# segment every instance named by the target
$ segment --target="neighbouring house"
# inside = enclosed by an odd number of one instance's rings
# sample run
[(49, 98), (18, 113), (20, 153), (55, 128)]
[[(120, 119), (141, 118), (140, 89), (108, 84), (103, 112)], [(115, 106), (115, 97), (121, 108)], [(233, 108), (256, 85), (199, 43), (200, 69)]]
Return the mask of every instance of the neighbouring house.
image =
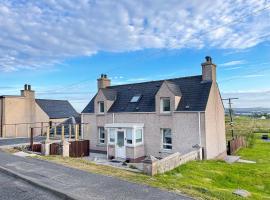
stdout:
[(0, 137), (28, 137), (30, 133), (30, 127), (34, 128), (34, 134), (39, 135), (47, 131), (46, 127), (62, 123), (72, 117), (78, 118), (80, 116), (68, 101), (64, 100), (58, 100), (36, 99), (35, 96), (35, 91), (31, 90), (31, 86), (26, 84), (24, 87), (24, 90), (21, 90), (21, 95), (13, 96), (10, 95), (0, 96)]
[(172, 153), (179, 152), (183, 154), (193, 151), (197, 148), (201, 150), (201, 158), (206, 159), (212, 159), (225, 156), (226, 152), (224, 109), (218, 86), (216, 82), (216, 65), (212, 63), (211, 57), (206, 57), (206, 61), (202, 64), (202, 75), (147, 82), (121, 85), (111, 86), (107, 75), (103, 75), (97, 80), (98, 84), (98, 92), (92, 99), (82, 112), (82, 123), (90, 123), (83, 127), (83, 137), (90, 140), (90, 151), (107, 153), (109, 158), (120, 158), (127, 159), (134, 162), (142, 160), (146, 156), (151, 155), (162, 158)]

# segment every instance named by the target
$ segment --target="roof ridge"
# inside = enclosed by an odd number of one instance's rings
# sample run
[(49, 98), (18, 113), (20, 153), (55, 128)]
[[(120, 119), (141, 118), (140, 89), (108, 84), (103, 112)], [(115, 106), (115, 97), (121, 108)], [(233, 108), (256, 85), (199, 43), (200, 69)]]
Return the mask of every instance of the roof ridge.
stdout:
[(70, 102), (68, 100), (64, 100), (54, 99), (34, 99), (37, 100), (52, 101), (65, 101)]
[(135, 83), (131, 83), (125, 84), (115, 85), (107, 87), (109, 89), (113, 89), (114, 87), (123, 86), (133, 85), (140, 84), (150, 83), (159, 82), (168, 81), (172, 81), (178, 79), (185, 79), (199, 77), (203, 76), (201, 75), (193, 75), (195, 76), (190, 76), (182, 77), (174, 78), (166, 79), (156, 80), (141, 82)]

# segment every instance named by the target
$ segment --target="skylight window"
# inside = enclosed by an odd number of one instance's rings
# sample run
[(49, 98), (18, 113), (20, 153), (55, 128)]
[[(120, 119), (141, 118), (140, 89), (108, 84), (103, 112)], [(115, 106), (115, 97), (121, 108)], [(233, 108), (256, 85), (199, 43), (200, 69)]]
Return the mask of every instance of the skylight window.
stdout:
[(140, 100), (141, 96), (142, 95), (135, 95), (135, 97), (134, 95), (130, 101), (132, 103), (138, 102)]

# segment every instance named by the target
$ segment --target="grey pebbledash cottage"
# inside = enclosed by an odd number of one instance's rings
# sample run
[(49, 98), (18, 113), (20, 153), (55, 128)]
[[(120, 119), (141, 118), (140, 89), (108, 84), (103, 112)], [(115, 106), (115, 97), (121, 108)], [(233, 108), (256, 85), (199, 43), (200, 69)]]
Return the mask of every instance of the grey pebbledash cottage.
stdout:
[(145, 156), (152, 155), (158, 157), (164, 157), (172, 153), (177, 152), (184, 154), (194, 150), (195, 147), (201, 148), (201, 159), (211, 159), (226, 156), (226, 150), (224, 109), (218, 86), (216, 82), (216, 65), (212, 63), (211, 57), (206, 57), (206, 61), (202, 65), (202, 75), (147, 82), (140, 83), (111, 86), (107, 75), (102, 75), (98, 80), (98, 92), (82, 112), (82, 122), (90, 125), (83, 127), (83, 137), (90, 140), (90, 151), (107, 153), (109, 158), (120, 158), (129, 160), (133, 162), (142, 160)]

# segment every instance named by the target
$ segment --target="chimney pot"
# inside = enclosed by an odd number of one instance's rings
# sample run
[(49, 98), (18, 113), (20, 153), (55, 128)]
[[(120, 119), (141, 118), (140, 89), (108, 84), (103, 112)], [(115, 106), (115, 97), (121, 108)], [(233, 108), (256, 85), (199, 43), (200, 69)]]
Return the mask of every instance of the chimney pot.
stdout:
[(27, 90), (27, 86), (28, 87), (26, 83), (24, 86), (24, 90)]
[(206, 58), (205, 56), (206, 62), (211, 63), (212, 63), (212, 58), (210, 56), (206, 56)]
[(28, 90), (31, 91), (31, 85), (28, 85)]

